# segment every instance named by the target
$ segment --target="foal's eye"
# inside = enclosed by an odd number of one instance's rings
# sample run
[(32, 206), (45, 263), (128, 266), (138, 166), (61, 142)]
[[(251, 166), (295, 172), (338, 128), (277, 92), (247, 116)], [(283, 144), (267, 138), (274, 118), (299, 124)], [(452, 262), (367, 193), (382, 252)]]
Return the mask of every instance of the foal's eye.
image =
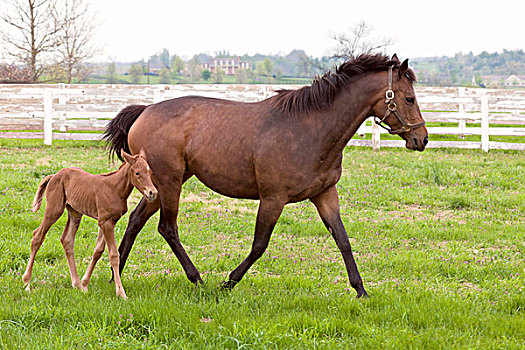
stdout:
[(414, 104), (415, 100), (415, 98), (411, 97), (407, 97), (406, 100), (406, 102), (410, 104)]
[(136, 172), (135, 175), (138, 176), (140, 175), (139, 172)]

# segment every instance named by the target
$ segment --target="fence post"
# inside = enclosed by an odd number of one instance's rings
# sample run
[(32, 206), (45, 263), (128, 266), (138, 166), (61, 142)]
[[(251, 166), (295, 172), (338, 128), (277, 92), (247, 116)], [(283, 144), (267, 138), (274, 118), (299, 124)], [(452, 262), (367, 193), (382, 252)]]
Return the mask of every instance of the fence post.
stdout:
[(43, 103), (44, 105), (44, 145), (52, 145), (52, 125), (53, 111), (52, 104), (53, 98), (51, 89), (44, 89)]
[(372, 146), (374, 151), (381, 149), (380, 148), (380, 132), (379, 127), (372, 119)]
[[(466, 116), (465, 112), (464, 105), (463, 103), (459, 103), (458, 120), (458, 128), (460, 128), (460, 131), (466, 132)], [(460, 137), (458, 138), (464, 139), (465, 136), (464, 133), (460, 133), (458, 136)]]
[(486, 96), (482, 96), (481, 99), (481, 143), (482, 151), (487, 152), (489, 151), (489, 118), (488, 97)]

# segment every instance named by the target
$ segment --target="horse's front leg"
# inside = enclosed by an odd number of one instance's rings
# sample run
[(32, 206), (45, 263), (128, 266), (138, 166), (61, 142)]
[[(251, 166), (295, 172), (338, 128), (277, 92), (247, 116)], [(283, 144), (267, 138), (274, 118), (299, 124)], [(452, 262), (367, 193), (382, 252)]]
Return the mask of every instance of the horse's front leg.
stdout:
[(316, 207), (322, 220), (334, 239), (343, 257), (351, 285), (357, 291), (357, 297), (368, 296), (364, 288), (363, 283), (353, 256), (351, 246), (345, 229), (340, 216), (338, 195), (336, 187), (334, 185), (319, 195), (310, 199)]
[(161, 201), (161, 208), (160, 219), (158, 229), (159, 232), (169, 245), (182, 266), (188, 279), (195, 284), (203, 283), (199, 272), (194, 265), (181, 243), (178, 232), (177, 218), (179, 209), (179, 204), (182, 182), (183, 181), (170, 181), (158, 186), (159, 194)]
[[(119, 272), (121, 275), (130, 252), (134, 244), (136, 238), (138, 234), (152, 215), (157, 212), (160, 206), (160, 201), (158, 197), (154, 202), (149, 202), (143, 197), (135, 209), (131, 212), (126, 230), (118, 249), (120, 258), (119, 265)], [(112, 278), (113, 281), (114, 276)]]
[[(127, 297), (121, 282), (120, 276), (118, 272), (119, 268), (119, 253), (116, 246), (115, 238), (114, 233), (114, 229), (116, 222), (110, 219), (108, 220), (99, 220), (99, 224), (100, 230), (106, 242), (108, 249), (109, 260), (114, 273), (115, 281), (116, 292), (117, 296), (127, 299)], [(103, 244), (101, 239), (98, 239), (97, 247), (100, 251), (100, 245)]]
[(228, 281), (224, 282), (223, 288), (231, 289), (240, 281), (248, 270), (264, 253), (268, 245), (274, 228), (277, 221), (281, 214), (286, 202), (278, 198), (261, 198), (257, 216), (255, 230), (255, 234), (251, 250), (247, 257), (243, 260), (239, 266), (230, 273)]

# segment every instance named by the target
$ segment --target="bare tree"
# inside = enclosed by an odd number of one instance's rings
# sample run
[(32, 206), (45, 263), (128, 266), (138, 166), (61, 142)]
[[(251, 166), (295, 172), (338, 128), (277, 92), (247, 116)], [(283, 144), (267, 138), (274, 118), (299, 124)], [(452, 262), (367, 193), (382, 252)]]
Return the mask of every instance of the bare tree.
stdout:
[(3, 30), (1, 34), (1, 39), (8, 45), (8, 54), (29, 67), (31, 74), (31, 81), (36, 83), (46, 67), (42, 63), (42, 56), (52, 52), (56, 50), (60, 43), (56, 34), (62, 29), (62, 23), (56, 21), (56, 17), (54, 16), (56, 3), (55, 0), (4, 0), (0, 17), (1, 21), (7, 25), (7, 29)]
[(69, 85), (72, 81), (73, 77), (80, 77), (84, 75), (87, 68), (86, 61), (94, 56), (97, 50), (93, 44), (93, 34), (96, 24), (95, 15), (90, 11), (89, 7), (84, 0), (65, 0), (57, 10), (55, 14), (56, 22), (62, 21), (63, 25), (61, 29), (57, 34), (59, 43), (57, 50), (59, 55), (58, 62), (64, 68), (65, 79)]
[(374, 29), (372, 25), (364, 21), (360, 21), (350, 29), (348, 33), (337, 33), (332, 35), (332, 39), (337, 40), (337, 46), (332, 51), (332, 58), (347, 60), (353, 58), (362, 53), (371, 53), (383, 51), (384, 49), (393, 44), (393, 39), (386, 37), (378, 37), (373, 35)]

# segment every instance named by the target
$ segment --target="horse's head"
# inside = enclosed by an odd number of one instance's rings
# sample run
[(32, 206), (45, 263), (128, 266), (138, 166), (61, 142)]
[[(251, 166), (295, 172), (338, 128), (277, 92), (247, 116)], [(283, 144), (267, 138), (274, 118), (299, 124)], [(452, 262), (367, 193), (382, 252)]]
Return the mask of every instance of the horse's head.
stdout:
[(408, 68), (408, 59), (401, 63), (395, 54), (392, 58), (396, 65), (389, 68), (388, 73), (388, 79), (385, 83), (385, 92), (373, 107), (372, 112), (375, 117), (375, 122), (387, 130), (392, 134), (397, 134), (405, 140), (407, 149), (423, 151), (428, 141), (428, 134), (416, 97), (413, 84), (416, 78), (414, 72)]
[(145, 196), (148, 201), (152, 202), (157, 198), (158, 192), (156, 188), (153, 184), (151, 178), (152, 172), (147, 162), (146, 157), (145, 151), (141, 148), (139, 154), (132, 156), (121, 150), (122, 157), (129, 166), (128, 171), (132, 184)]

